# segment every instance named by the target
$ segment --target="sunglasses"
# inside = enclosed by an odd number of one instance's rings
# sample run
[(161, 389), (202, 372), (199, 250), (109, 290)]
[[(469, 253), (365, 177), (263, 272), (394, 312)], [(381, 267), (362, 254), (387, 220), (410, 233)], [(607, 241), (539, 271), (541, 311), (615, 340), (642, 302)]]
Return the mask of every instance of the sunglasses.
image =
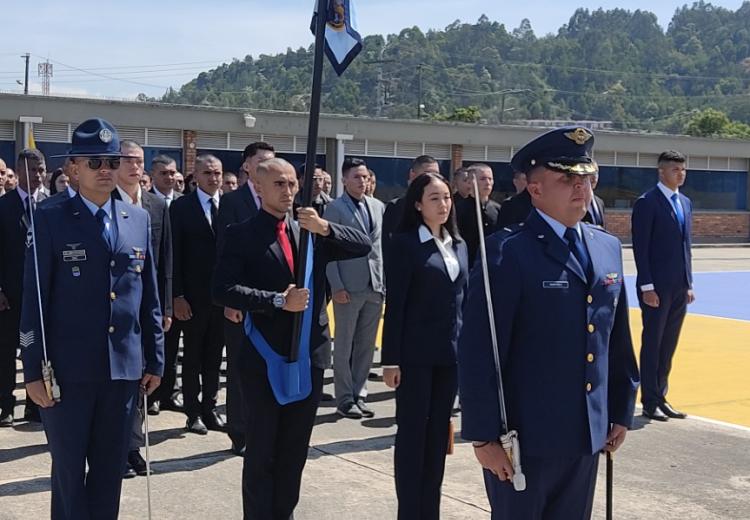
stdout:
[(93, 170), (99, 170), (104, 164), (109, 169), (119, 169), (121, 162), (121, 157), (116, 157), (98, 158), (89, 158), (85, 161), (88, 167)]

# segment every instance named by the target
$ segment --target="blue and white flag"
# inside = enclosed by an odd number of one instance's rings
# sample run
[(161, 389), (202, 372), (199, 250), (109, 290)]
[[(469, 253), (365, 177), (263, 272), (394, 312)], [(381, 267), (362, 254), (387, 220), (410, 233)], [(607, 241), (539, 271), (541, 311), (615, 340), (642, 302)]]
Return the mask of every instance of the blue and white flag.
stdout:
[[(356, 13), (353, 0), (328, 0), (327, 5), (325, 39), (325, 51), (336, 73), (340, 76), (359, 53), (362, 49), (362, 38), (357, 29)], [(316, 2), (310, 30), (315, 34), (317, 11), (317, 0)]]

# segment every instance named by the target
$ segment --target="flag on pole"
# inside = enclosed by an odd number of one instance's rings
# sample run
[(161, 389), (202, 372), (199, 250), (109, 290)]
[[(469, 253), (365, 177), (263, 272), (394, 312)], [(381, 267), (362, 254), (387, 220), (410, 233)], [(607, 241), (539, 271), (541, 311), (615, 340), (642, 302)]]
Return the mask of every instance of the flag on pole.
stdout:
[[(359, 53), (362, 49), (362, 38), (357, 28), (356, 13), (353, 0), (328, 0), (326, 13), (325, 52), (335, 71), (340, 76)], [(315, 34), (317, 13), (317, 1), (311, 24), (311, 31)]]
[(30, 123), (29, 125), (28, 134), (26, 146), (27, 149), (37, 149), (36, 145), (35, 140), (33, 133), (33, 127)]

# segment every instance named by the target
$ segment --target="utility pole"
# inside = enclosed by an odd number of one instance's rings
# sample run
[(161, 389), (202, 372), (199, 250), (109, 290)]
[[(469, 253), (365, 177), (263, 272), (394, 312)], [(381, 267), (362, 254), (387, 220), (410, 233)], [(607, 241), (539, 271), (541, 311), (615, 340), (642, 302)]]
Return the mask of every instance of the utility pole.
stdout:
[(418, 75), (418, 103), (417, 118), (421, 121), (422, 105), (423, 107), (422, 98), (422, 93), (423, 89), (422, 80), (422, 76), (423, 64), (420, 63), (417, 67)]
[(29, 67), (30, 55), (29, 53), (26, 53), (20, 57), (25, 59), (25, 74), (24, 91), (24, 95), (28, 95), (29, 91)]

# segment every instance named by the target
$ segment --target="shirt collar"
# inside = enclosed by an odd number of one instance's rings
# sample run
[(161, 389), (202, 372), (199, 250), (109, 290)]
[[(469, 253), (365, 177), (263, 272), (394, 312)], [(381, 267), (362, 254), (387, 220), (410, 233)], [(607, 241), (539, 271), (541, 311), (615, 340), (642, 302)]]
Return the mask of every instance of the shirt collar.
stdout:
[(79, 194), (81, 199), (83, 202), (93, 215), (96, 215), (99, 209), (103, 209), (107, 215), (111, 219), (112, 217), (112, 205), (111, 198), (108, 198), (101, 208), (94, 203), (85, 198), (84, 196)]
[(123, 189), (118, 185), (115, 186), (118, 191), (122, 200), (128, 203), (140, 206), (141, 205), (142, 195), (141, 187), (138, 186), (135, 200), (133, 200), (129, 194)]
[(77, 193), (74, 189), (69, 186), (66, 187), (69, 198), (73, 198), (75, 197)]
[(154, 187), (155, 192), (163, 197), (165, 197), (169, 199), (174, 200), (174, 193), (175, 193), (174, 189), (170, 190), (170, 192), (168, 193), (164, 193), (159, 190), (159, 189)]
[[(566, 240), (564, 236), (567, 226), (556, 220), (537, 208), (535, 209), (538, 213), (547, 223), (553, 230), (557, 236), (561, 239)], [(576, 231), (580, 239), (582, 239), (582, 234), (580, 226), (580, 223), (576, 223), (574, 228)]]
[(218, 205), (219, 199), (219, 194), (218, 190), (212, 197), (199, 188), (196, 189), (197, 195), (203, 207), (208, 204), (209, 200), (213, 199)]
[[(421, 244), (437, 238), (433, 236), (433, 235), (429, 228), (423, 223), (418, 230), (418, 234)], [(439, 239), (442, 244), (447, 247), (452, 247), (452, 238), (450, 234), (446, 232), (444, 228), (441, 229), (442, 234), (442, 238)]]
[(671, 198), (674, 194), (679, 193), (679, 188), (676, 190), (672, 190), (660, 181), (657, 185), (659, 189), (664, 195), (666, 198), (671, 200)]

